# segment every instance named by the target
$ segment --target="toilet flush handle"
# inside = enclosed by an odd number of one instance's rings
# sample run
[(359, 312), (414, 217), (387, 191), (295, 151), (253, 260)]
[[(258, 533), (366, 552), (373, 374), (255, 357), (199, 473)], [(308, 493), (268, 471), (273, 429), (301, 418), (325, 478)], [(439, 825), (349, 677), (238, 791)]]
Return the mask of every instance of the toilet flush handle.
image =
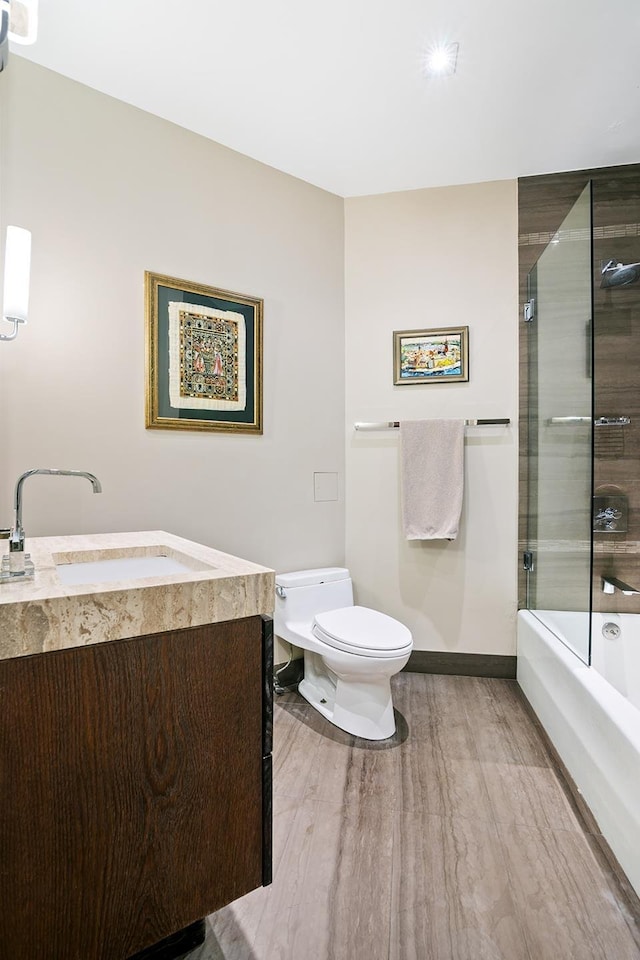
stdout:
[(276, 595), (282, 599), (286, 599), (286, 592), (285, 588), (280, 585), (276, 585)]

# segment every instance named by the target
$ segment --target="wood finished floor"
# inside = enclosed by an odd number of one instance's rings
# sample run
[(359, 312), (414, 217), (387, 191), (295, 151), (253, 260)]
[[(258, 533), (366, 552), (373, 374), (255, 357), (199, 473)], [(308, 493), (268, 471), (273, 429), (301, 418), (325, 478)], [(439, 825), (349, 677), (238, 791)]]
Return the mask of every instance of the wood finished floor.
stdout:
[(271, 887), (255, 891), (208, 918), (206, 942), (188, 960), (640, 960), (640, 917), (635, 899), (624, 894), (572, 802), (514, 682), (406, 673), (393, 680), (398, 729), (395, 739), (374, 745), (336, 730), (295, 693), (276, 698), (274, 750), (274, 881)]

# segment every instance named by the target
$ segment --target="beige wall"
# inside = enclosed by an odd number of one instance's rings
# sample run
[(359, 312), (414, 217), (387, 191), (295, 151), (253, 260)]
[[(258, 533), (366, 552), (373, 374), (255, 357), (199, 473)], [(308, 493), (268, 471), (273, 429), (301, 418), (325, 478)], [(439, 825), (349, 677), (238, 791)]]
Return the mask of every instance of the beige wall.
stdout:
[[(0, 525), (10, 524), (13, 486), (19, 473), (34, 466), (59, 466), (92, 470), (103, 482), (104, 494), (94, 497), (85, 481), (35, 477), (25, 486), (24, 519), (27, 535), (162, 528), (282, 570), (344, 562), (344, 501), (314, 502), (313, 471), (339, 472), (341, 492), (344, 466), (343, 200), (15, 56), (0, 83), (2, 102), (2, 219), (33, 230), (31, 321), (15, 343), (0, 344), (0, 370), (3, 432), (0, 483)], [(144, 325), (143, 276), (146, 269), (264, 298), (264, 436), (144, 430)]]
[[(346, 312), (346, 461), (347, 479), (346, 554), (360, 604), (375, 606), (406, 623), (413, 633), (416, 649), (503, 654), (515, 654), (517, 491), (517, 231), (516, 182), (507, 181), (425, 190), (346, 200), (345, 212)], [(353, 422), (431, 418), (511, 417), (512, 426), (467, 429), (464, 502), (460, 536), (455, 542), (405, 542), (400, 522), (398, 433), (354, 433)], [(392, 330), (462, 325), (470, 326), (470, 379), (468, 383), (393, 386), (392, 372)]]
[[(31, 228), (34, 238), (31, 318), (17, 341), (0, 349), (3, 456), (0, 461), (0, 523), (10, 524), (13, 487), (19, 472), (39, 464), (90, 469), (102, 479), (105, 493), (96, 498), (82, 481), (35, 478), (25, 488), (25, 524), (28, 535), (163, 528), (283, 570), (344, 561), (345, 265), (347, 282), (346, 335), (347, 560), (354, 575), (358, 600), (397, 616), (413, 630), (417, 648), (512, 654), (515, 605), (516, 431), (482, 427), (470, 432), (466, 446), (466, 488), (461, 537), (455, 543), (406, 543), (399, 532), (398, 434), (354, 435), (353, 421), (441, 416), (516, 416), (516, 186), (511, 181), (346, 200), (346, 259), (343, 200), (16, 57), (2, 80), (2, 220)], [(251, 437), (144, 430), (144, 269), (262, 296), (265, 300), (265, 436)], [(393, 387), (391, 342), (393, 329), (469, 323), (471, 380), (468, 384)], [(338, 472), (339, 501), (313, 502), (313, 471)]]

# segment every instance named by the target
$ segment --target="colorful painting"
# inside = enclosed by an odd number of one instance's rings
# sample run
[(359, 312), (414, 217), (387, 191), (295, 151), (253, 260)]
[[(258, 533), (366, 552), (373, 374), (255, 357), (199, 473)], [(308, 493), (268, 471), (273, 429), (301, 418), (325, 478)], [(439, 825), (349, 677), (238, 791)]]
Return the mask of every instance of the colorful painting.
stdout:
[(146, 272), (147, 368), (146, 426), (155, 428), (209, 430), (261, 433), (262, 387), (262, 300)]
[(221, 311), (185, 302), (169, 302), (169, 358), (170, 402), (175, 409), (244, 410), (246, 405), (245, 324), (243, 315), (229, 311)]
[(401, 331), (395, 331), (393, 335), (394, 351), (394, 383), (398, 385), (414, 383), (468, 381), (468, 326), (437, 329)]

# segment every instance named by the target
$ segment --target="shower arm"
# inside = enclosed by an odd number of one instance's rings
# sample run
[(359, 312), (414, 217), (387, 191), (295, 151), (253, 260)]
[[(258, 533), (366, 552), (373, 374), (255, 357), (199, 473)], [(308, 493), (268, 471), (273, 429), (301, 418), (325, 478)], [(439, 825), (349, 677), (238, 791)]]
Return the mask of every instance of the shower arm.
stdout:
[(602, 578), (602, 592), (606, 594), (614, 594), (616, 589), (620, 591), (626, 596), (640, 595), (640, 591), (620, 580), (614, 577), (608, 576)]

